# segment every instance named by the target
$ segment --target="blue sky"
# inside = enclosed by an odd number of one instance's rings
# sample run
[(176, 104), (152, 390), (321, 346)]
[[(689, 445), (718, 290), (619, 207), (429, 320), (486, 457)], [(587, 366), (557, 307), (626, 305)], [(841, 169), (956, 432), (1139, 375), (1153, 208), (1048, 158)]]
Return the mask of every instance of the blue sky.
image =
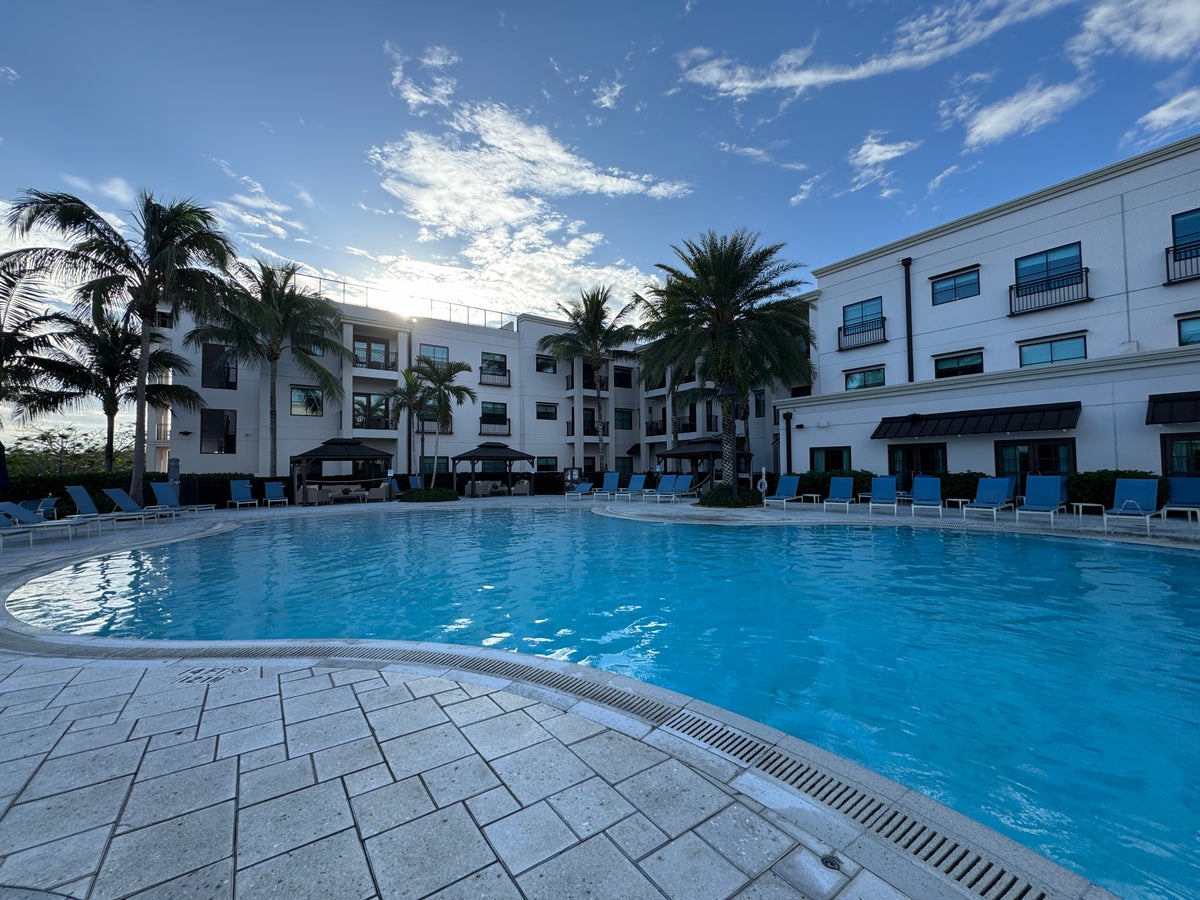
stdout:
[(189, 196), (215, 209), (244, 256), (297, 260), (319, 274), (371, 285), (370, 302), (420, 314), (445, 301), (509, 311), (545, 311), (592, 285), (609, 284), (622, 300), (647, 283), (657, 262), (673, 262), (671, 246), (708, 230), (751, 229), (799, 262), (819, 266), (1194, 133), (1200, 126), (1200, 4), (1194, 0), (959, 0), (953, 3), (660, 0), (603, 4), (543, 3), (157, 3), (32, 2), (6, 10), (0, 44), (0, 203), (28, 188), (71, 191), (123, 221), (139, 187), (163, 197)]

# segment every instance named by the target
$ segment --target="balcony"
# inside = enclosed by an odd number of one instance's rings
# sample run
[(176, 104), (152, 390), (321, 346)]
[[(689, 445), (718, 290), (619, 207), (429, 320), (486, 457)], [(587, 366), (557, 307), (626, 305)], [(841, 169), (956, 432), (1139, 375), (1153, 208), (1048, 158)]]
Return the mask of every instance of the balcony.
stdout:
[(439, 425), (436, 420), (432, 420), (418, 419), (416, 430), (418, 434), (435, 434), (448, 435), (453, 434), (453, 421), (449, 422), (444, 425)]
[(502, 418), (490, 416), (481, 416), (479, 424), (479, 435), (484, 436), (506, 436), (511, 435), (511, 420), (507, 418)]
[(171, 423), (167, 422), (157, 422), (155, 428), (155, 439), (158, 441), (169, 441), (171, 436)]
[[(609, 430), (607, 422), (594, 423), (588, 422), (583, 425), (581, 434), (586, 437), (608, 436)], [(566, 433), (568, 437), (575, 436), (576, 425), (572, 420), (566, 423)]]
[(1166, 283), (1168, 284), (1200, 278), (1200, 241), (1191, 243), (1167, 247), (1165, 251), (1167, 276)]
[(667, 430), (665, 422), (647, 422), (645, 425), (645, 432), (646, 436), (658, 436), (665, 435)]
[(838, 350), (844, 350), (885, 342), (886, 338), (886, 317), (881, 317), (849, 325), (839, 326), (838, 331)]
[(1083, 268), (1076, 271), (1037, 281), (1010, 286), (1010, 317), (1039, 310), (1091, 300), (1088, 281), (1089, 269)]
[(697, 420), (693, 418), (674, 417), (673, 422), (675, 434), (697, 432)]
[(719, 416), (715, 415), (708, 415), (706, 418), (706, 430), (709, 432), (716, 432), (720, 431)]
[(496, 386), (511, 387), (511, 374), (510, 370), (497, 371), (495, 370), (483, 370), (481, 369), (479, 373), (479, 384), (483, 386)]
[(365, 355), (356, 353), (354, 359), (354, 368), (393, 372), (398, 371), (399, 356), (396, 352), (374, 351)]
[[(582, 386), (584, 390), (595, 391), (597, 388), (597, 380), (599, 383), (599, 391), (609, 391), (609, 380), (608, 376), (603, 375), (597, 378), (585, 375), (582, 380)], [(570, 391), (574, 389), (574, 378), (572, 373), (566, 376), (566, 390)]]
[(353, 420), (353, 428), (357, 429), (389, 431), (395, 430), (388, 416), (356, 416)]

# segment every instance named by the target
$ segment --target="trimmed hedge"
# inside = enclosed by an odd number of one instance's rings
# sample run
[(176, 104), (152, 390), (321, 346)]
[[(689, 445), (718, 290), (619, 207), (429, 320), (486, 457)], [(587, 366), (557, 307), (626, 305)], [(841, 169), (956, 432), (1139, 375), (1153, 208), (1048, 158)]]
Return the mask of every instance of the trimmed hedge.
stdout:
[(699, 498), (697, 505), (704, 507), (733, 508), (746, 508), (762, 506), (762, 494), (757, 490), (740, 486), (735, 498), (729, 485), (717, 484)]
[(405, 491), (398, 496), (399, 502), (414, 503), (445, 502), (457, 501), (460, 499), (455, 489), (444, 487), (439, 487)]
[(1169, 497), (1169, 483), (1167, 479), (1150, 472), (1135, 470), (1097, 470), (1073, 474), (1068, 479), (1069, 501), (1101, 504), (1106, 508), (1111, 508), (1115, 495), (1115, 483), (1118, 478), (1149, 479), (1156, 479), (1158, 483), (1157, 505), (1161, 508)]

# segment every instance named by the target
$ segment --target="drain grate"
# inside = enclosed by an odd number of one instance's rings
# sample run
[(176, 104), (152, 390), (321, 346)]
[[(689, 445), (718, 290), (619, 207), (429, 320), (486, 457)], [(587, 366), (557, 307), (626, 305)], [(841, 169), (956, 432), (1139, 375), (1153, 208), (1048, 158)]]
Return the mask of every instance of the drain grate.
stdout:
[(248, 671), (248, 667), (244, 666), (232, 667), (217, 667), (193, 668), (182, 674), (174, 683), (179, 684), (210, 684), (215, 683), (228, 676), (244, 674)]
[(987, 900), (1048, 900), (1048, 894), (961, 841), (945, 834), (874, 796), (811, 763), (781, 751), (761, 740), (724, 724), (686, 710), (681, 710), (662, 725), (663, 729), (702, 746), (735, 763), (763, 774), (846, 816), (976, 895)]

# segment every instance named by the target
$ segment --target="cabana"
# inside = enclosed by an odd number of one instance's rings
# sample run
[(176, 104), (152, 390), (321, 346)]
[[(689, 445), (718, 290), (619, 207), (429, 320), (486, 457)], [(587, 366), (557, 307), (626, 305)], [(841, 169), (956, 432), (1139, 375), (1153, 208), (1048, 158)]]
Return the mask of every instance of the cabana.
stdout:
[[(716, 471), (717, 464), (722, 458), (721, 438), (708, 437), (679, 442), (671, 448), (655, 455), (665, 470), (667, 461), (675, 460), (678, 468), (683, 461), (690, 462), (692, 474), (698, 476), (703, 474), (711, 478)], [(737, 467), (743, 476), (748, 471), (753, 455), (745, 446), (745, 438), (737, 437), (735, 445)], [(682, 472), (682, 467), (677, 470)]]
[(479, 496), (476, 475), (476, 466), (482, 462), (503, 462), (505, 466), (505, 482), (508, 496), (512, 496), (513, 492), (512, 476), (514, 463), (525, 462), (530, 465), (529, 494), (533, 494), (533, 474), (536, 457), (510, 447), (501, 442), (484, 442), (470, 451), (452, 458), (452, 474), (456, 476), (458, 463), (463, 462), (470, 463), (472, 496)]
[(367, 445), (356, 439), (333, 438), (306, 452), (290, 457), (291, 476), (297, 501), (305, 505), (309, 503), (308, 490), (308, 470), (313, 463), (322, 464), (326, 462), (345, 462), (360, 463), (370, 468), (378, 468), (378, 474), (369, 478), (383, 483), (394, 455)]

